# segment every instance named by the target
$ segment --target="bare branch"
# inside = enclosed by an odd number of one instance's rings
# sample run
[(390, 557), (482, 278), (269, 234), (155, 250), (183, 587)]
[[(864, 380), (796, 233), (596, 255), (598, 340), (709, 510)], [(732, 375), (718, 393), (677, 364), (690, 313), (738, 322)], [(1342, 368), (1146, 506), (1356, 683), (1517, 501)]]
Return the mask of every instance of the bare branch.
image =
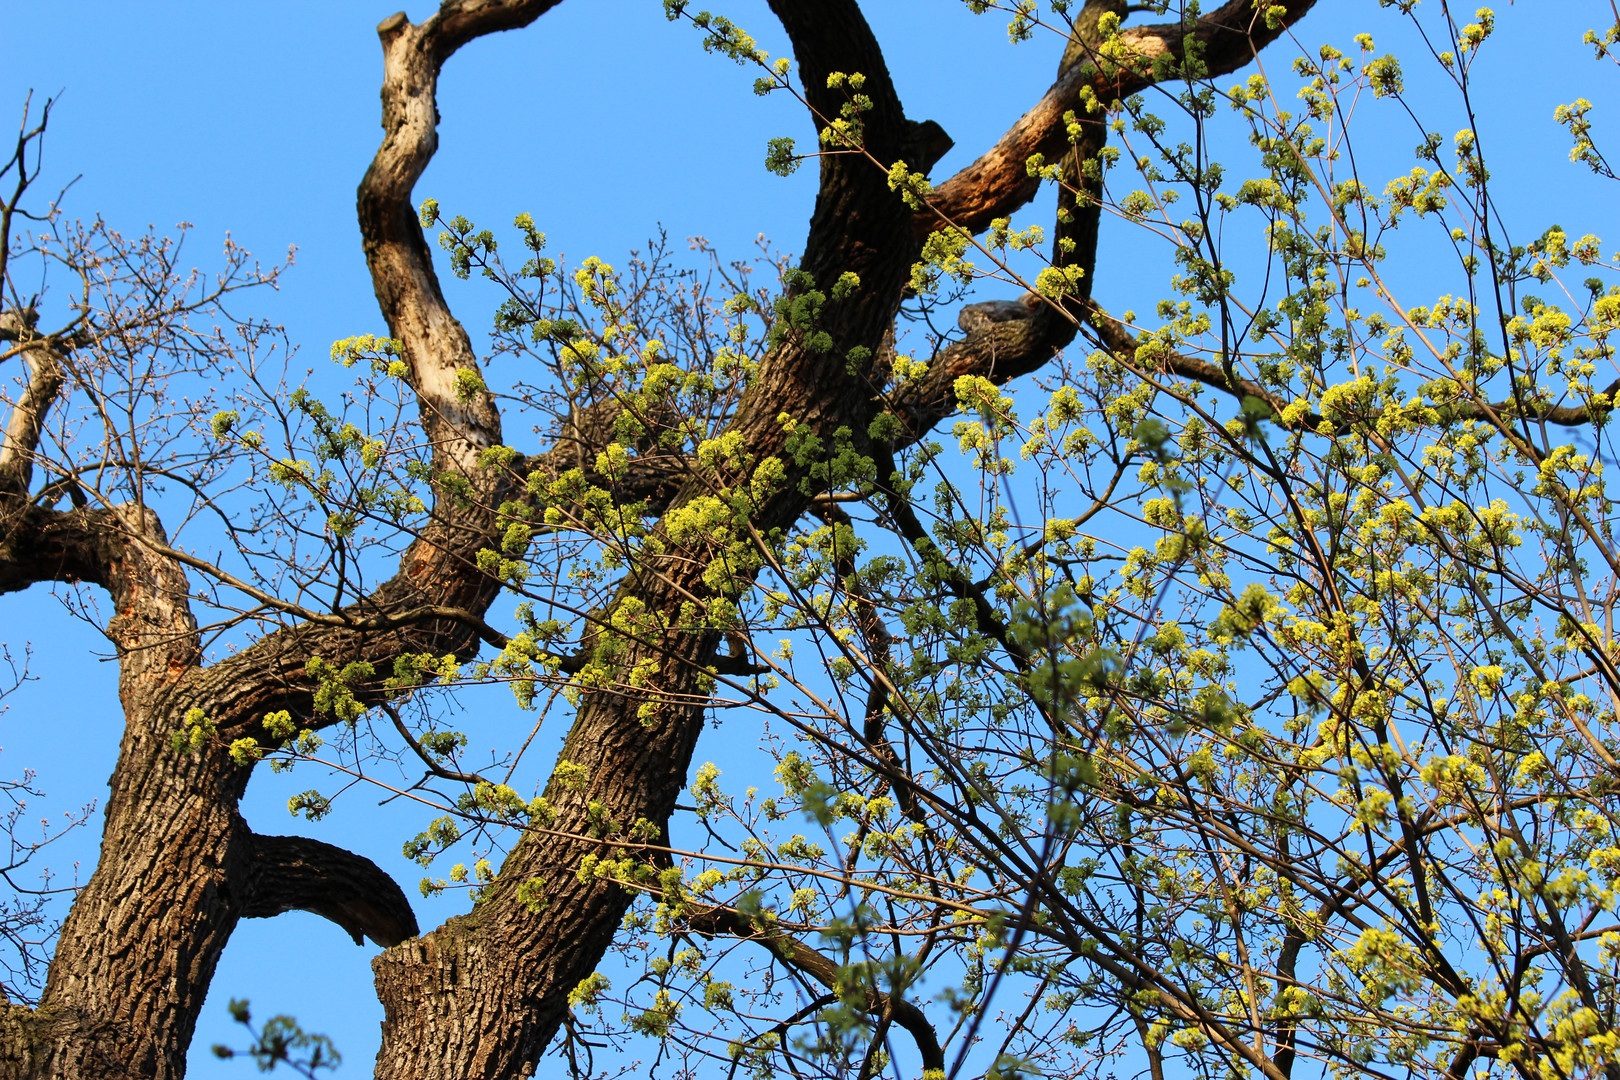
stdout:
[(32, 341), (35, 317), (32, 311), (8, 310), (0, 314), (0, 341), (22, 342), (21, 356), (28, 372), (25, 388), (11, 411), (4, 434), (0, 438), (0, 495), (26, 496), (32, 479), (33, 466), (47, 413), (62, 387), (64, 372), (60, 358), (47, 341)]
[(251, 867), (242, 880), (248, 892), (240, 913), (246, 918), (267, 918), (292, 910), (306, 910), (338, 924), (360, 945), (364, 936), (387, 948), (417, 935), (418, 927), (410, 905), (397, 883), (371, 860), (326, 843), (307, 838), (252, 835)]
[[(846, 983), (839, 978), (839, 965), (820, 951), (785, 933), (758, 925), (744, 913), (732, 908), (716, 906), (686, 916), (686, 924), (693, 932), (708, 936), (729, 935), (760, 943), (782, 962), (814, 979), (830, 990), (840, 991)], [(921, 1009), (902, 996), (867, 986), (861, 989), (864, 1010), (877, 1017), (888, 1017), (907, 1031), (916, 1043), (924, 1071), (945, 1069), (944, 1053), (935, 1030)]]
[(403, 12), (387, 18), (377, 28), (384, 52), (383, 111), (384, 139), (359, 187), (358, 210), (365, 251), (380, 306), (393, 336), (401, 341), (411, 383), (419, 398), (424, 423), (443, 467), (457, 467), (466, 475), (475, 471), (477, 451), (501, 443), (500, 416), (478, 373), (471, 341), (446, 304), (411, 200), (414, 185), (436, 150), (438, 113), (435, 98), (440, 67), (459, 46), (483, 34), (524, 26), (554, 6), (557, 0), (452, 0), (420, 25), (411, 24)]

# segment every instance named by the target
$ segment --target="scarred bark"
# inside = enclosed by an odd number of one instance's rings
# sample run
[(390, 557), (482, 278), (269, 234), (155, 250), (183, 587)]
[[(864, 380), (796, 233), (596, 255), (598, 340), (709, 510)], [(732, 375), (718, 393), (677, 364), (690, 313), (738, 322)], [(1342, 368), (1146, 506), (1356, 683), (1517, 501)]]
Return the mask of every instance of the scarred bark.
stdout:
[(33, 456), (40, 440), (47, 413), (61, 388), (63, 377), (61, 358), (49, 342), (29, 343), (34, 328), (31, 313), (8, 311), (0, 315), (0, 343), (17, 342), (28, 371), (25, 390), (9, 417), (4, 433), (0, 435), (0, 491), (24, 494), (29, 490), (33, 469)]

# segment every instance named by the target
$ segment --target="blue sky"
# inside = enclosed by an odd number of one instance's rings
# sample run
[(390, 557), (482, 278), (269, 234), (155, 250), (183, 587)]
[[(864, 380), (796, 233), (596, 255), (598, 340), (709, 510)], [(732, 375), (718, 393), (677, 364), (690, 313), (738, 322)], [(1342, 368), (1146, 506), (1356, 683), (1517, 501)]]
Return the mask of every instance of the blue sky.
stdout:
[[(333, 339), (382, 329), (360, 251), (352, 195), (379, 137), (377, 23), (391, 8), (353, 2), (2, 2), (7, 50), (0, 71), (0, 117), (18, 115), (25, 94), (60, 96), (47, 149), (49, 173), (59, 183), (80, 175), (65, 201), (70, 216), (102, 215), (125, 232), (192, 222), (191, 258), (210, 267), (225, 232), (269, 262), (296, 244), (297, 262), (278, 293), (256, 297), (254, 313), (285, 324), (305, 366), (321, 368)], [(746, 256), (757, 234), (796, 251), (814, 198), (814, 169), (782, 180), (761, 167), (768, 137), (809, 137), (809, 122), (787, 95), (753, 96), (754, 73), (702, 51), (691, 28), (666, 22), (656, 0), (569, 0), (529, 29), (475, 42), (450, 61), (440, 85), (441, 147), (416, 194), (496, 229), (526, 210), (572, 263), (594, 253), (615, 262), (662, 224), (673, 239), (702, 234), (725, 255)], [(1608, 4), (1564, 2), (1501, 7), (1498, 43), (1482, 78), (1487, 153), (1505, 179), (1536, 195), (1513, 207), (1510, 224), (1530, 240), (1555, 219), (1576, 234), (1606, 224), (1579, 220), (1595, 206), (1581, 170), (1566, 163), (1553, 106), (1613, 86), (1577, 44), (1580, 30), (1604, 22)], [(0, 637), (16, 649), (31, 642), (37, 681), (15, 696), (0, 723), (0, 775), (36, 769), (53, 814), (104, 795), (121, 724), (105, 642), (44, 589), (0, 600)], [(944, 177), (976, 155), (1045, 90), (1058, 57), (1054, 41), (1008, 45), (1002, 15), (972, 16), (958, 0), (876, 0), (866, 6), (911, 116), (939, 120), (958, 143), (934, 173)], [(224, 956), (193, 1052), (193, 1076), (246, 1076), (250, 1066), (213, 1061), (207, 1044), (236, 1039), (223, 1009), (227, 997), (250, 997), (260, 1017), (286, 1010), (331, 1035), (350, 1060), (340, 1076), (367, 1075), (381, 1013), (370, 988), (370, 945), (357, 949), (335, 925), (298, 913), (244, 923)], [(412, 895), (419, 872), (397, 854), (415, 819), (362, 798), (341, 806), (314, 834), (361, 850), (395, 873)], [(1149, 310), (1167, 278), (1162, 253), (1114, 227), (1105, 232), (1098, 286), (1105, 305)], [(1310, 44), (1372, 30), (1382, 50), (1399, 39), (1391, 15), (1368, 0), (1337, 0), (1307, 22), (1301, 36)], [(243, 812), (264, 832), (298, 831), (285, 811), (286, 787), (256, 777)], [(479, 343), (495, 299), (485, 289), (447, 280), (450, 301)], [(762, 1), (720, 7), (777, 54), (785, 45)], [(97, 837), (86, 830), (52, 856), (58, 872), (88, 877)], [(1417, 137), (1400, 126), (1381, 152), (1395, 170)], [(459, 910), (460, 899), (417, 902), (424, 928)], [(1413, 289), (1433, 298), (1421, 264), (1401, 271)], [(1295, 54), (1284, 45), (1266, 56), (1276, 72)]]

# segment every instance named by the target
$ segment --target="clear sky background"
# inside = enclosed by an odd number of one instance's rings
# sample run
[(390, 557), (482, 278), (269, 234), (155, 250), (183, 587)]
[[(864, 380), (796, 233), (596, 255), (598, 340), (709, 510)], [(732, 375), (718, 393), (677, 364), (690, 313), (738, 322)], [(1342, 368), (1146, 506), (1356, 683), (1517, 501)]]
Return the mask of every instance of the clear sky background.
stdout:
[[(59, 96), (47, 148), (49, 174), (58, 184), (80, 175), (65, 201), (69, 216), (102, 216), (124, 232), (191, 222), (190, 259), (209, 269), (225, 232), (269, 262), (296, 244), (297, 262), (278, 291), (253, 298), (254, 313), (281, 323), (304, 349), (299, 367), (323, 367), (333, 339), (382, 330), (352, 214), (354, 189), (378, 142), (380, 51), (373, 28), (392, 8), (354, 0), (206, 3), (0, 0), (0, 121), (19, 116), (25, 94)], [(727, 257), (745, 257), (761, 232), (786, 251), (799, 249), (814, 195), (814, 167), (782, 180), (761, 167), (766, 139), (786, 134), (812, 145), (810, 123), (789, 96), (754, 97), (754, 72), (703, 52), (691, 27), (665, 21), (658, 0), (569, 0), (528, 29), (474, 42), (449, 62), (440, 84), (441, 148), (415, 194), (498, 230), (526, 210), (572, 263), (593, 254), (617, 263), (661, 224), (674, 240), (702, 234)], [(1581, 95), (1613, 103), (1613, 77), (1578, 44), (1580, 31), (1609, 19), (1609, 4), (1585, 0), (1522, 0), (1498, 8), (1499, 34), (1480, 70), (1486, 160), (1526, 197), (1510, 207), (1509, 224), (1522, 244), (1553, 222), (1615, 240), (1607, 201), (1565, 157), (1566, 137), (1552, 122), (1553, 107)], [(52, 815), (104, 796), (121, 724), (106, 641), (66, 613), (48, 588), (0, 599), (0, 637), (16, 651), (31, 642), (35, 676), (0, 719), (0, 776), (35, 769)], [(1051, 38), (1010, 46), (1003, 15), (972, 16), (958, 0), (873, 0), (865, 5), (911, 117), (937, 119), (957, 141), (934, 175), (947, 176), (987, 147), (1049, 84), (1060, 49)], [(250, 997), (259, 1018), (285, 1010), (332, 1036), (348, 1060), (340, 1076), (368, 1076), (381, 1013), (370, 986), (371, 945), (357, 949), (335, 924), (297, 913), (243, 923), (224, 955), (192, 1054), (194, 1077), (249, 1076), (251, 1065), (212, 1060), (208, 1044), (241, 1041), (224, 1012), (228, 997)], [(285, 798), (313, 778), (278, 783), (256, 776), (243, 811), (259, 832), (306, 832), (370, 855), (403, 882), (425, 930), (465, 907), (465, 897), (420, 901), (414, 886), (422, 872), (399, 855), (400, 842), (421, 826), (416, 816), (360, 795), (316, 827), (288, 817)], [(1119, 226), (1105, 229), (1097, 293), (1108, 307), (1150, 309), (1167, 279), (1163, 252)], [(1360, 30), (1411, 56), (1395, 16), (1368, 0), (1326, 0), (1300, 31), (1309, 47), (1329, 40), (1348, 50)], [(1416, 130), (1391, 116), (1390, 140), (1368, 146), (1373, 186), (1408, 168)], [(451, 303), (479, 345), (496, 299), (490, 290), (446, 280)], [(762, 0), (714, 4), (777, 54), (786, 46)], [(89, 877), (100, 819), (50, 856), (59, 874)], [(482, 719), (493, 737), (529, 721), (493, 696)], [(1437, 292), (1417, 263), (1393, 268), (1428, 303)], [(1298, 50), (1285, 43), (1265, 54), (1269, 69), (1280, 73)], [(746, 750), (752, 735), (732, 725), (724, 742)], [(1047, 221), (1047, 199), (1022, 217), (1022, 224)], [(1429, 124), (1449, 137), (1463, 122), (1454, 117)], [(418, 21), (433, 9), (418, 2), (407, 13)]]

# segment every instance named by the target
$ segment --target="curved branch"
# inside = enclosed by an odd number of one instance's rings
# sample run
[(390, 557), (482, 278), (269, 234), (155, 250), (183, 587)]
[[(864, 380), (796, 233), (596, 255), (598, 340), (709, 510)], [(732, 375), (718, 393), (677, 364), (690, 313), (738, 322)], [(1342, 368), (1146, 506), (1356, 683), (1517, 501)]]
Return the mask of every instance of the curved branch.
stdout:
[(26, 496), (32, 477), (32, 468), (48, 410), (60, 392), (64, 377), (64, 368), (60, 358), (46, 340), (30, 340), (33, 336), (33, 311), (0, 313), (0, 341), (21, 341), (21, 355), (28, 371), (25, 389), (13, 407), (0, 442), (0, 495)]
[[(927, 206), (913, 217), (919, 235), (938, 228), (942, 215), (975, 233), (1032, 199), (1041, 181), (1028, 173), (1026, 162), (1033, 153), (1064, 160), (1059, 216), (1054, 234), (1053, 263), (1077, 265), (1084, 271), (1078, 294), (1056, 306), (1028, 292), (1015, 301), (996, 301), (965, 306), (957, 320), (966, 337), (942, 347), (929, 362), (927, 374), (893, 391), (886, 404), (904, 422), (905, 434), (893, 442), (896, 450), (918, 439), (941, 420), (959, 410), (953, 387), (962, 376), (979, 375), (999, 385), (1041, 367), (1074, 338), (1080, 320), (1090, 321), (1115, 351), (1130, 334), (1089, 303), (1095, 273), (1102, 190), (1100, 174), (1087, 176), (1080, 163), (1095, 157), (1106, 143), (1107, 127), (1075, 108), (1081, 88), (1088, 84), (1107, 101), (1138, 91), (1151, 83), (1149, 75), (1119, 72), (1112, 81), (1103, 80), (1096, 66), (1083, 61), (1096, 55), (1101, 15), (1124, 11), (1121, 0), (1091, 0), (1074, 20), (1073, 34), (1052, 89), (990, 151), (934, 190)], [(1200, 22), (1192, 36), (1203, 44), (1202, 61), (1212, 77), (1241, 67), (1310, 8), (1315, 0), (1290, 0), (1275, 30), (1261, 23), (1250, 0), (1233, 0)], [(1178, 23), (1122, 30), (1120, 39), (1147, 60), (1167, 54), (1182, 60), (1184, 34)], [(1220, 370), (1186, 357), (1186, 376), (1227, 386)], [(1072, 142), (1063, 114), (1072, 110), (1082, 113), (1079, 139)], [(1246, 382), (1236, 393), (1272, 400), (1263, 390)]]
[[(1167, 55), (1178, 62), (1185, 58), (1184, 43), (1189, 36), (1202, 46), (1201, 60), (1207, 77), (1225, 75), (1245, 65), (1311, 8), (1316, 0), (1291, 0), (1275, 5), (1257, 5), (1251, 0), (1231, 0), (1200, 20), (1190, 35), (1181, 23), (1168, 23), (1122, 29), (1118, 38), (1129, 54), (1142, 61), (1135, 71), (1105, 75), (1096, 65), (1076, 62), (1089, 50), (1069, 50), (1059, 76), (1040, 102), (1021, 117), (992, 148), (933, 190), (926, 207), (916, 215), (915, 226), (922, 236), (940, 227), (941, 216), (974, 233), (982, 232), (994, 218), (1008, 216), (1035, 196), (1041, 179), (1029, 175), (1025, 162), (1037, 152), (1052, 161), (1069, 149), (1063, 114), (1077, 108), (1082, 87), (1089, 87), (1106, 104), (1152, 86), (1152, 62)], [(1077, 37), (1096, 30), (1096, 18), (1106, 10), (1118, 11), (1122, 5), (1095, 0), (1086, 6), (1090, 17), (1075, 20)], [(1274, 28), (1263, 17), (1267, 6), (1284, 9)]]
[(377, 26), (386, 66), (382, 90), (384, 138), (358, 189), (357, 206), (365, 253), (379, 303), (392, 335), (403, 343), (403, 356), (440, 466), (473, 475), (478, 451), (501, 443), (500, 417), (492, 397), (482, 384), (469, 338), (446, 304), (411, 200), (414, 186), (437, 149), (436, 87), (442, 63), (462, 45), (480, 35), (525, 26), (555, 5), (558, 0), (448, 0), (434, 16), (415, 26), (400, 12)]
[[(1054, 303), (1027, 292), (1016, 301), (998, 301), (969, 305), (959, 313), (958, 322), (966, 337), (943, 347), (932, 357), (925, 377), (905, 384), (889, 397), (888, 408), (903, 421), (905, 435), (893, 442), (897, 449), (920, 438), (938, 422), (959, 409), (954, 386), (963, 376), (978, 375), (999, 385), (1041, 367), (1073, 339), (1084, 311), (1088, 308), (1095, 275), (1103, 190), (1101, 170), (1083, 167), (1097, 158), (1106, 144), (1108, 132), (1104, 117), (1082, 113), (1076, 134), (1071, 137), (1067, 124), (1059, 124), (1062, 173), (1051, 258), (1053, 266), (1075, 266), (1083, 271), (1075, 294)], [(1075, 20), (1070, 44), (1059, 65), (1059, 86), (1085, 66), (1079, 60), (1096, 53), (1101, 15), (1122, 10), (1121, 0), (1090, 0)], [(927, 208), (913, 220), (915, 225), (937, 210)], [(1020, 200), (1034, 195), (1032, 187)], [(1028, 176), (1020, 161), (1020, 174)]]
[[(468, 335), (446, 305), (412, 201), (412, 190), (437, 148), (436, 88), (441, 66), (460, 46), (480, 35), (525, 26), (555, 5), (558, 0), (446, 0), (437, 13), (417, 26), (400, 12), (378, 25), (385, 65), (382, 93), (384, 137), (357, 191), (357, 207), (365, 254), (378, 301), (391, 335), (399, 340), (438, 472), (463, 477), (471, 491), (435, 500), (431, 520), (402, 556), (398, 572), (364, 599), (328, 616), (300, 610), (303, 622), (268, 635), (253, 646), (200, 672), (193, 691), (214, 703), (220, 727), (240, 728), (257, 722), (264, 713), (287, 707), (308, 716), (312, 686), (303, 669), (311, 655), (386, 663), (405, 652), (452, 653), (464, 659), (477, 651), (480, 639), (499, 645), (505, 640), (482, 620), (501, 583), (477, 568), (477, 552), (490, 544), (498, 521), (495, 512), (518, 475), (509, 469), (483, 467), (481, 452), (502, 442), (500, 415), (493, 396), (484, 385)], [(285, 607), (234, 580), (229, 583), (275, 608)]]
[(370, 860), (340, 848), (308, 838), (252, 835), (250, 866), (242, 882), (246, 892), (240, 912), (244, 918), (268, 918), (294, 909), (312, 912), (340, 925), (360, 945), (364, 935), (383, 947), (391, 947), (419, 934), (413, 911), (398, 884)]
[[(758, 942), (785, 964), (805, 974), (835, 993), (847, 988), (847, 979), (841, 979), (839, 965), (818, 950), (783, 932), (758, 926), (746, 914), (731, 908), (716, 906), (686, 917), (688, 929), (705, 936), (727, 935)], [(899, 994), (886, 993), (873, 986), (861, 987), (863, 1009), (876, 1017), (889, 1017), (911, 1035), (918, 1048), (924, 1072), (945, 1069), (944, 1053), (934, 1028), (920, 1008)]]

